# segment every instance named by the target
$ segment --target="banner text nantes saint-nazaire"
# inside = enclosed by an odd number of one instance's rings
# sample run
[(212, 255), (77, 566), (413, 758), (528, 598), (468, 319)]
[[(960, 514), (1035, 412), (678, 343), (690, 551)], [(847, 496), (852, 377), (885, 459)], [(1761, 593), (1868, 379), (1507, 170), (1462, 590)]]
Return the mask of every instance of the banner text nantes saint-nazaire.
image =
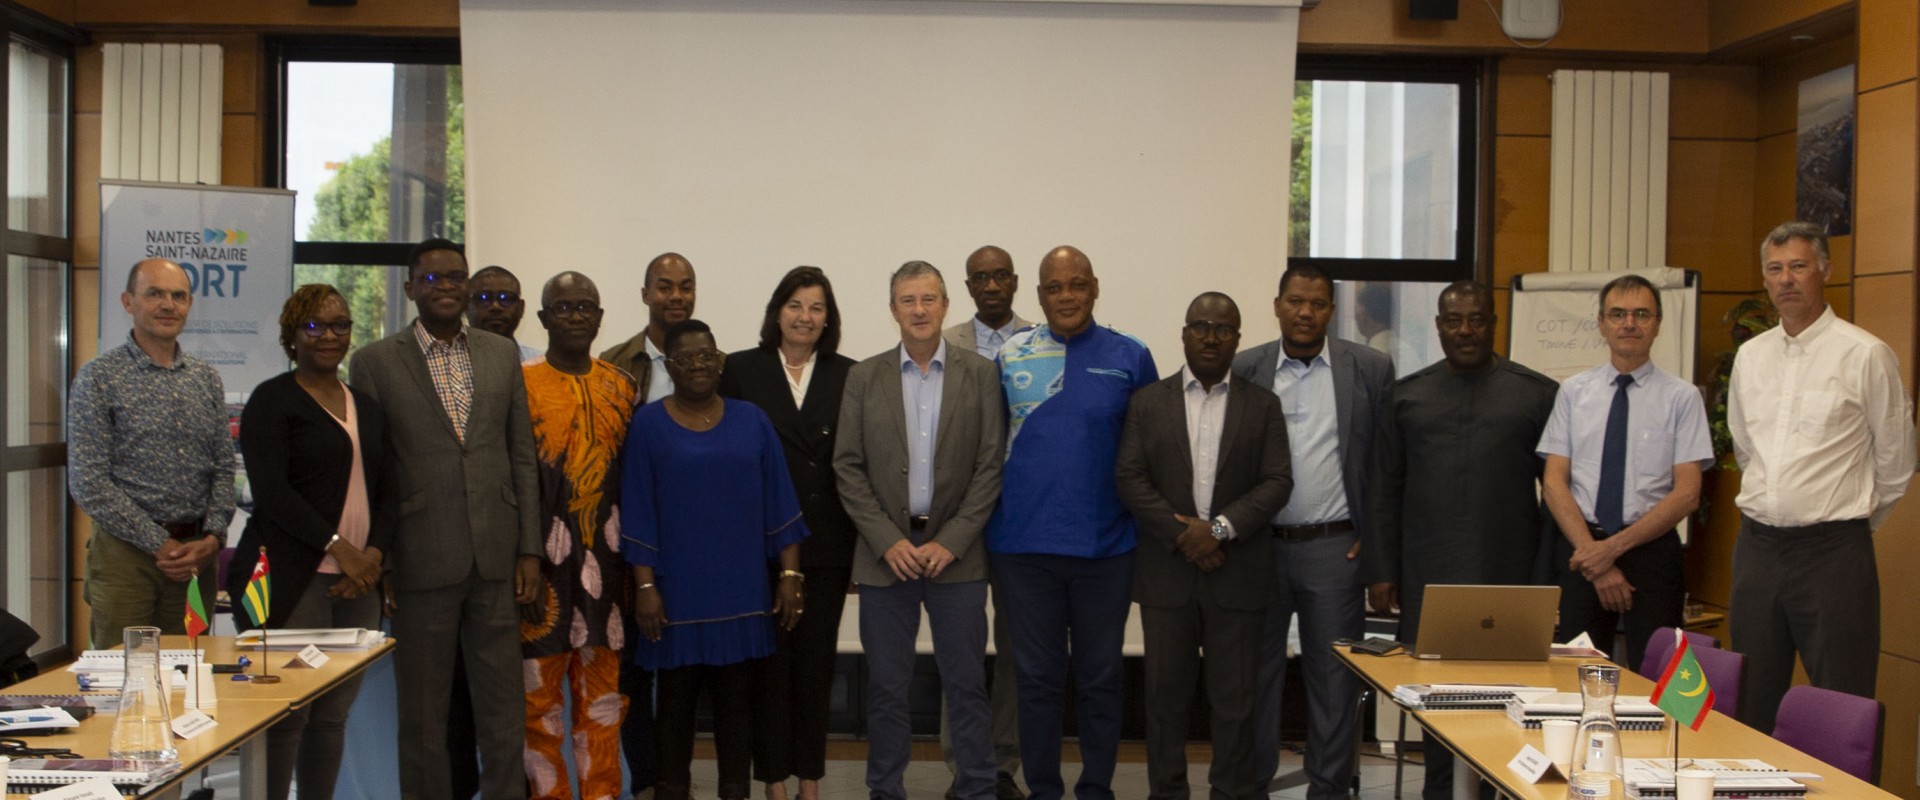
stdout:
[(165, 258), (179, 263), (191, 279), (193, 302), (179, 343), (185, 352), (213, 366), (220, 374), (230, 403), (241, 403), (256, 385), (288, 369), (288, 361), (279, 343), (278, 315), (291, 289), (294, 199), (291, 191), (210, 186), (102, 181), (101, 186), (101, 230), (100, 351), (125, 343), (132, 323), (120, 302), (131, 266), (147, 258)]

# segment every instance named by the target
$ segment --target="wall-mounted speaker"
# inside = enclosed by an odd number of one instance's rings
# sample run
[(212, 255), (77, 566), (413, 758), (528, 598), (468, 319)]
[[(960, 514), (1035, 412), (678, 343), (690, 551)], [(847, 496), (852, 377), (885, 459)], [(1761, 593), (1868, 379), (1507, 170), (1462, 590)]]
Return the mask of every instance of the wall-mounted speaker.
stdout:
[(1449, 21), (1458, 19), (1458, 0), (1409, 0), (1409, 16), (1411, 20), (1428, 21)]

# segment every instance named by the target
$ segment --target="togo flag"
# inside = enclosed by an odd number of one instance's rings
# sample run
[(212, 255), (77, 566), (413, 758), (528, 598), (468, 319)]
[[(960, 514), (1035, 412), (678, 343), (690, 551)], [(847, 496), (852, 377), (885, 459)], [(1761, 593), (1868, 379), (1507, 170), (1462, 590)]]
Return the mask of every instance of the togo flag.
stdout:
[(1687, 724), (1691, 729), (1698, 731), (1713, 705), (1715, 696), (1709, 685), (1704, 671), (1695, 657), (1687, 640), (1682, 636), (1650, 698), (1655, 705), (1678, 722)]
[(264, 627), (270, 614), (269, 605), (270, 590), (268, 557), (262, 546), (258, 560), (246, 585), (241, 602), (243, 608), (254, 625), (258, 627)]
[(187, 591), (187, 596), (184, 620), (186, 633), (190, 637), (196, 637), (209, 629), (207, 614), (198, 584), (197, 571), (191, 579)]

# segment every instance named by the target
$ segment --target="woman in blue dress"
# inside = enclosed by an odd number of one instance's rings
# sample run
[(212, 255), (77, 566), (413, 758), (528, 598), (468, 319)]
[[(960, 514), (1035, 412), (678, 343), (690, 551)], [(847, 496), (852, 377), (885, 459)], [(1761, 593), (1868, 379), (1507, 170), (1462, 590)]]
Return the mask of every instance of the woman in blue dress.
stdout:
[[(750, 793), (752, 663), (773, 653), (775, 623), (790, 631), (804, 613), (803, 576), (799, 569), (799, 543), (808, 535), (777, 436), (766, 414), (748, 402), (722, 399), (716, 391), (725, 360), (707, 325), (695, 319), (671, 325), (663, 340), (674, 394), (635, 411), (622, 458), (620, 513), (624, 555), (632, 570), (634, 619), (642, 637), (632, 646), (636, 665), (657, 673), (659, 702), (655, 725), (657, 800), (689, 798), (696, 703), (703, 690), (713, 707), (720, 798), (746, 800)], [(766, 579), (768, 562), (778, 559), (781, 580), (771, 587)]]

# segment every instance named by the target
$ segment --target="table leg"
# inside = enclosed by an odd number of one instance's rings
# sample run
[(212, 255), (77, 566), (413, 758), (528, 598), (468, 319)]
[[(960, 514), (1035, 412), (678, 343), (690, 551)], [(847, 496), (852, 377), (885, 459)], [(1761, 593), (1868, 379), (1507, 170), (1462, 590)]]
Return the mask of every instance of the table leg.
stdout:
[[(1476, 800), (1478, 793), (1479, 775), (1465, 759), (1459, 758), (1456, 753), (1453, 781), (1453, 797), (1457, 800)], [(1441, 746), (1429, 740), (1429, 747)]]
[(239, 782), (240, 796), (244, 798), (265, 797), (267, 792), (267, 737), (264, 732), (250, 738), (239, 746), (240, 767), (238, 776)]

